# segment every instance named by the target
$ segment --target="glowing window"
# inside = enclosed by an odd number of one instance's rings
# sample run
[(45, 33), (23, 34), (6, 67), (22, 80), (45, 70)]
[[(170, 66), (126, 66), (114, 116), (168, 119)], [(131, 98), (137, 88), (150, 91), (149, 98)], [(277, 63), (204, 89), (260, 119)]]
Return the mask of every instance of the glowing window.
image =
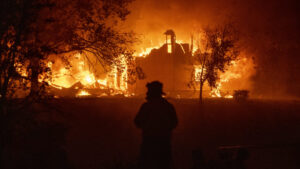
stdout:
[(172, 45), (170, 44), (166, 45), (168, 46), (168, 53), (172, 53)]

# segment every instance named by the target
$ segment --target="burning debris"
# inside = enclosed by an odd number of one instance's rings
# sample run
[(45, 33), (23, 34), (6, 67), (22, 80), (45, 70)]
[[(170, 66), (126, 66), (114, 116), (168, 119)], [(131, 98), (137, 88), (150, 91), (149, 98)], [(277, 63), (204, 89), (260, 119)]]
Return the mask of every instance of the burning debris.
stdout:
[(108, 71), (107, 71), (100, 67), (99, 69), (103, 69), (100, 75), (95, 74), (88, 63), (88, 61), (79, 53), (74, 55), (69, 64), (70, 67), (67, 67), (63, 64), (59, 65), (52, 64), (53, 74), (52, 80), (50, 81), (51, 91), (55, 96), (62, 97), (87, 97), (85, 96), (94, 97), (113, 96), (122, 94), (127, 96), (127, 85), (126, 81), (127, 77), (127, 67), (124, 56), (119, 58), (124, 69), (119, 69), (116, 65), (112, 65)]
[[(139, 95), (145, 92), (144, 89), (145, 84), (149, 81), (156, 80), (162, 81), (165, 85), (168, 96), (179, 98), (197, 98), (199, 89), (200, 78), (202, 70), (200, 62), (196, 62), (195, 53), (200, 47), (196, 50), (193, 46), (193, 40), (191, 40), (192, 44), (185, 43), (177, 40), (174, 31), (169, 30), (165, 32), (166, 40), (164, 44), (159, 48), (155, 47), (151, 51), (147, 56), (136, 58), (136, 62), (144, 71), (147, 78), (137, 82), (135, 88), (136, 88), (135, 92)], [(253, 70), (254, 65), (251, 59), (247, 58), (244, 53), (239, 59), (231, 61), (226, 72), (220, 72), (220, 79), (217, 80), (215, 88), (211, 88), (205, 84), (204, 88), (206, 97), (233, 98), (233, 90), (237, 89), (250, 88), (245, 84), (249, 82), (249, 78), (254, 71)], [(237, 84), (235, 80), (242, 80), (244, 83)], [(193, 81), (192, 85), (188, 86), (192, 80)], [(203, 71), (205, 74), (205, 67)]]
[[(198, 85), (192, 87), (188, 85), (192, 77), (196, 84), (198, 83), (202, 70), (199, 63), (195, 62), (194, 49), (192, 44), (184, 43), (181, 41), (176, 40), (176, 36), (173, 30), (168, 30), (165, 32), (166, 40), (160, 47), (147, 48), (139, 54), (135, 54), (134, 61), (134, 67), (145, 75), (134, 83), (129, 83), (129, 77), (130, 75), (126, 58), (121, 56), (117, 58), (121, 64), (117, 65), (113, 64), (106, 70), (102, 67), (91, 67), (85, 56), (79, 53), (75, 54), (70, 61), (69, 67), (58, 63), (50, 64), (53, 71), (51, 86), (51, 91), (58, 97), (94, 97), (117, 96), (142, 96), (145, 92), (145, 84), (150, 81), (157, 80), (161, 81), (164, 85), (166, 93), (169, 97), (180, 98), (197, 98), (199, 89)], [(204, 87), (205, 97), (233, 98), (232, 91), (235, 89), (242, 89), (243, 86), (232, 85), (238, 88), (232, 88), (228, 87), (229, 83), (234, 80), (243, 78), (254, 65), (248, 58), (244, 57), (235, 61), (231, 61), (230, 67), (225, 72), (220, 74), (220, 78), (217, 83), (215, 88), (209, 89), (208, 85)]]

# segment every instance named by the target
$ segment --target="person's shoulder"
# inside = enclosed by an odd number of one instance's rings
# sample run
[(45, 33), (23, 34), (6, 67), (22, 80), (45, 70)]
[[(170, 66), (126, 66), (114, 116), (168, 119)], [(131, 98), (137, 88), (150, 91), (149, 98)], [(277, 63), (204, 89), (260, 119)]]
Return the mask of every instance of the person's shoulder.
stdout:
[(164, 105), (165, 104), (168, 106), (173, 107), (173, 104), (168, 101), (167, 99), (163, 98)]
[(149, 102), (147, 101), (145, 102), (143, 102), (141, 106), (142, 107), (147, 107), (151, 106)]

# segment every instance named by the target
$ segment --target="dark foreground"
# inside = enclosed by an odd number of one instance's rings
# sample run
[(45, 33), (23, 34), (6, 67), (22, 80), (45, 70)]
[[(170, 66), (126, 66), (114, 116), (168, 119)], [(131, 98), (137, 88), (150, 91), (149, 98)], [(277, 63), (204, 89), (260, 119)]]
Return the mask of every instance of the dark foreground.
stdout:
[[(133, 119), (144, 99), (99, 99), (88, 98), (84, 99), (64, 99), (50, 100), (30, 106), (30, 110), (37, 112), (34, 116), (37, 120), (37, 126), (46, 123), (53, 124), (38, 130), (30, 129), (30, 133), (22, 138), (18, 132), (27, 132), (22, 130), (22, 126), (16, 129), (17, 133), (13, 135), (2, 156), (4, 166), (8, 168), (34, 168), (32, 167), (23, 167), (35, 163), (47, 164), (50, 169), (51, 158), (56, 163), (62, 164), (68, 160), (67, 166), (59, 165), (63, 168), (87, 169), (114, 168), (132, 168), (136, 162), (138, 156), (141, 139), (139, 130), (134, 127)], [(250, 158), (245, 162), (248, 169), (295, 169), (300, 168), (300, 103), (295, 101), (272, 101), (252, 100), (238, 103), (232, 100), (205, 100), (203, 107), (199, 108), (198, 100), (169, 100), (175, 106), (179, 120), (179, 127), (174, 131), (173, 140), (173, 161), (175, 169), (189, 169), (193, 167), (192, 151), (202, 151), (206, 161), (212, 161), (217, 158), (217, 153), (222, 148), (233, 150), (238, 146), (247, 148), (250, 153)], [(39, 154), (29, 153), (33, 149), (38, 149)], [(42, 158), (41, 153), (46, 159)]]

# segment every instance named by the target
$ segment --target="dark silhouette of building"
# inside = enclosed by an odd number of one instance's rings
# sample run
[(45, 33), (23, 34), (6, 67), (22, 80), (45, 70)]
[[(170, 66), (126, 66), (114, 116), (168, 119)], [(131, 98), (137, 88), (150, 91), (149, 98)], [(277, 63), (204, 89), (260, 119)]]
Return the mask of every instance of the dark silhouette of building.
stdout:
[(167, 169), (171, 168), (171, 140), (172, 130), (176, 127), (178, 122), (175, 110), (172, 104), (169, 103), (166, 99), (162, 98), (163, 93), (162, 88), (162, 83), (156, 81), (146, 84), (148, 90), (146, 99), (148, 100), (141, 107), (134, 121), (137, 127), (142, 129), (142, 134), (143, 140), (141, 146), (139, 161), (139, 167), (142, 169)]
[(174, 97), (185, 97), (190, 95), (191, 91), (187, 84), (191, 81), (191, 72), (193, 71), (192, 60), (192, 50), (188, 43), (176, 43), (176, 36), (173, 30), (168, 30), (164, 33), (166, 36), (166, 40), (165, 44), (158, 49), (154, 49), (144, 58), (136, 58), (136, 65), (141, 67), (145, 75), (145, 79), (137, 81), (135, 88), (135, 92), (138, 96), (145, 92), (145, 84), (150, 81), (159, 80), (166, 86), (164, 90), (169, 96)]

